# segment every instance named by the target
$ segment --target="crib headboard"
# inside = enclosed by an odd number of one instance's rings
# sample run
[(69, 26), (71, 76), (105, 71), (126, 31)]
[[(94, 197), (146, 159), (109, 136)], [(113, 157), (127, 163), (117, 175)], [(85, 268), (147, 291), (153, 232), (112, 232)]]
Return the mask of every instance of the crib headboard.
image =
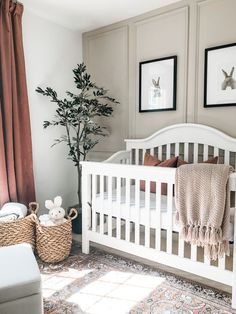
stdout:
[(219, 156), (219, 163), (231, 164), (236, 169), (236, 139), (227, 135), (224, 133), (214, 128), (205, 125), (185, 123), (186, 124), (178, 124), (164, 128), (155, 133), (149, 137), (144, 139), (137, 139), (125, 140), (127, 149), (133, 153), (131, 154), (132, 160), (132, 164), (142, 164), (143, 162), (145, 151), (156, 156), (161, 160), (168, 159), (174, 156), (178, 156), (186, 161), (195, 163), (204, 161), (213, 156)]

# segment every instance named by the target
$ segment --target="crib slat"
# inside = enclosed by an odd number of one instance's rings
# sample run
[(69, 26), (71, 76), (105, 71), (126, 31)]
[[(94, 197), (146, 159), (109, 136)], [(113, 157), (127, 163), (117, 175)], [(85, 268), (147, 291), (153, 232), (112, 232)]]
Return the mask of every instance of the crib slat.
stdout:
[(109, 176), (107, 181), (108, 187), (108, 236), (111, 237), (112, 235), (112, 188), (113, 184), (112, 180), (113, 181), (111, 176)]
[(116, 197), (117, 203), (116, 201), (117, 211), (117, 231), (116, 235), (119, 240), (121, 237), (121, 218), (120, 214), (121, 206), (121, 178), (119, 177), (117, 177), (117, 193)]
[[(116, 179), (114, 176), (114, 179), (112, 181), (112, 191), (115, 190), (116, 190)], [(123, 160), (124, 165), (125, 164), (125, 160)]]
[(160, 182), (156, 182), (156, 216), (157, 220), (156, 223), (155, 240), (155, 247), (157, 251), (160, 251), (161, 249), (161, 184)]
[(224, 164), (229, 165), (230, 159), (229, 161), (230, 157), (229, 159), (230, 153), (228, 150), (225, 150), (224, 155)]
[(219, 156), (219, 149), (216, 147), (214, 147), (214, 157)]
[(179, 257), (184, 258), (184, 249), (185, 245), (184, 244), (184, 240), (180, 239), (180, 235), (179, 237), (178, 244), (178, 255)]
[(197, 246), (195, 245), (191, 245), (191, 260), (196, 261), (197, 261)]
[(226, 258), (225, 253), (224, 256), (221, 258), (219, 258), (218, 263), (218, 267), (221, 269), (225, 270), (225, 266)]
[(211, 265), (211, 261), (210, 260), (205, 254), (205, 251), (204, 254), (204, 263), (206, 266), (210, 266)]
[(198, 144), (196, 143), (194, 143), (194, 148), (193, 161), (194, 163), (198, 163)]
[(145, 149), (142, 149), (142, 163), (140, 164), (144, 164), (144, 160), (146, 151)]
[(100, 233), (103, 234), (104, 234), (104, 212), (103, 208), (104, 204), (104, 176), (100, 175)]
[(185, 161), (189, 161), (189, 143), (184, 143), (184, 159)]
[(179, 156), (179, 143), (175, 143), (175, 156)]
[(154, 156), (154, 148), (151, 148), (150, 151), (150, 155)]
[(172, 254), (172, 239), (173, 221), (173, 185), (169, 183), (168, 182), (167, 195), (167, 212), (168, 220), (167, 237), (167, 252), (168, 254)]
[(97, 188), (97, 177), (96, 175), (92, 175), (92, 231), (95, 232), (96, 232), (96, 212), (95, 203)]
[(139, 149), (135, 149), (135, 164), (138, 165), (139, 165)]
[(125, 208), (126, 216), (126, 220), (125, 233), (125, 237), (126, 241), (130, 242), (130, 179), (128, 178), (126, 178), (126, 210)]
[(204, 148), (203, 153), (203, 161), (209, 160), (208, 159), (208, 145), (206, 144), (204, 144), (204, 146), (203, 150)]
[(170, 159), (170, 155), (171, 151), (170, 144), (167, 144), (166, 147), (166, 159)]
[(155, 247), (157, 251), (161, 251), (161, 184), (160, 182), (156, 182), (156, 217), (157, 221), (156, 222), (155, 239)]
[(136, 179), (135, 182), (135, 210), (136, 214), (135, 225), (135, 244), (138, 245), (140, 244), (140, 181)]
[(150, 247), (150, 182), (151, 181), (147, 180), (145, 182), (145, 215), (146, 219), (145, 226), (145, 247)]
[(158, 159), (161, 160), (162, 160), (162, 146), (159, 146), (158, 149)]

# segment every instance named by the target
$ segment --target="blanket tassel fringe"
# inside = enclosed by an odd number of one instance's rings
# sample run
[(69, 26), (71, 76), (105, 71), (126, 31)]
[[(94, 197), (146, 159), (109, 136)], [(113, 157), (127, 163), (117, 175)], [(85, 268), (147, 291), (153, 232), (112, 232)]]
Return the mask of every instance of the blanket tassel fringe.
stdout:
[(180, 232), (180, 238), (191, 244), (203, 247), (205, 255), (212, 260), (217, 260), (218, 258), (222, 258), (225, 253), (228, 257), (230, 254), (229, 243), (227, 240), (223, 240), (222, 229), (220, 228), (216, 229), (216, 228), (196, 226), (194, 225), (183, 226)]

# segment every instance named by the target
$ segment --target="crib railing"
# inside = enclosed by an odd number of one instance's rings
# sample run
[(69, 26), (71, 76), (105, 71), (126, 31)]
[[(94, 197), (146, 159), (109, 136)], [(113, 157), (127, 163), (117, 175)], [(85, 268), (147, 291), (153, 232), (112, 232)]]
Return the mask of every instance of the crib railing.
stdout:
[[(86, 162), (83, 165), (83, 218), (87, 215), (87, 220), (83, 219), (84, 223), (83, 230), (91, 230), (104, 236), (104, 221), (107, 221), (107, 235), (111, 238), (114, 221), (116, 224), (116, 234), (115, 238), (121, 239), (121, 224), (125, 225), (125, 241), (130, 242), (130, 228), (131, 222), (134, 226), (134, 242), (138, 245), (140, 242), (140, 226), (141, 222), (145, 230), (145, 247), (150, 248), (150, 226), (151, 222), (150, 209), (150, 182), (156, 182), (156, 214), (155, 218), (156, 222), (155, 232), (157, 236), (161, 232), (160, 219), (156, 218), (160, 216), (161, 206), (161, 183), (165, 183), (168, 187), (167, 200), (167, 207), (170, 223), (167, 229), (167, 252), (171, 252), (172, 215), (173, 195), (175, 172), (175, 168), (161, 168), (141, 167), (133, 165), (125, 165), (104, 163)], [(145, 207), (145, 212), (141, 213), (139, 209), (140, 205), (140, 181), (144, 179), (146, 188), (145, 195), (145, 201), (143, 207)], [(131, 187), (134, 191), (135, 199), (133, 208), (135, 215), (130, 211), (130, 197)], [(121, 188), (125, 193), (125, 197), (123, 211), (120, 210), (121, 202)], [(160, 237), (156, 236), (156, 242), (157, 248), (160, 248)], [(99, 198), (100, 206), (98, 205), (98, 196)], [(103, 207), (106, 200), (106, 208)], [(152, 220), (152, 227), (155, 223)], [(96, 224), (99, 219), (99, 225)]]
[(184, 123), (170, 126), (158, 131), (149, 137), (142, 139), (125, 139), (127, 151), (131, 151), (131, 156), (132, 164), (143, 164), (145, 152), (147, 152), (157, 157), (161, 160), (164, 160), (174, 156), (180, 156), (180, 158), (191, 163), (196, 163), (204, 161), (214, 156), (218, 156), (218, 162), (222, 164), (230, 164), (236, 169), (236, 139), (231, 137), (215, 129), (204, 125)]
[[(104, 216), (105, 214), (108, 222), (108, 236), (111, 236), (112, 230), (112, 217), (117, 217), (117, 238), (120, 239), (120, 227), (121, 219), (126, 223), (125, 240), (129, 241), (130, 231), (130, 222), (135, 223), (135, 243), (139, 245), (139, 238), (140, 220), (142, 217), (142, 223), (145, 227), (145, 246), (149, 248), (150, 236), (150, 209), (150, 182), (156, 182), (156, 205), (157, 217), (160, 210), (161, 190), (161, 182), (168, 184), (167, 207), (169, 211), (169, 215), (172, 215), (172, 199), (175, 173), (175, 169), (171, 168), (161, 168), (159, 169), (147, 167), (141, 167), (133, 165), (128, 165), (92, 163), (83, 163), (83, 180), (84, 192), (87, 197), (86, 201), (83, 193), (84, 202), (84, 206), (88, 208), (88, 212), (90, 212), (85, 229), (90, 228), (94, 231), (96, 230), (96, 215), (95, 211), (100, 214), (99, 234), (104, 234)], [(141, 214), (139, 210), (140, 202), (140, 180), (144, 180), (146, 185), (145, 200), (145, 214)], [(136, 217), (130, 217), (130, 192), (132, 186), (135, 196), (134, 206), (136, 211)], [(125, 191), (125, 211), (120, 212), (121, 198), (121, 191), (122, 187)], [(95, 202), (99, 193), (100, 208), (95, 207)], [(157, 220), (156, 229), (157, 233), (160, 233), (159, 219)], [(108, 205), (104, 214), (104, 203), (105, 199), (104, 194)], [(169, 240), (168, 251), (171, 251), (171, 245)], [(171, 223), (167, 232), (171, 233)], [(89, 191), (85, 188), (90, 186)], [(114, 196), (114, 187), (116, 190)], [(115, 196), (116, 202), (113, 201)], [(88, 182), (85, 187), (86, 180)], [(86, 169), (88, 173), (86, 176)]]
[[(224, 257), (213, 263), (203, 255), (203, 249), (193, 245), (188, 245), (179, 238), (178, 228), (174, 222), (174, 206), (173, 195), (176, 169), (172, 168), (154, 167), (110, 163), (82, 162), (82, 190), (83, 196), (82, 249), (84, 253), (88, 254), (90, 241), (126, 252), (159, 263), (198, 275), (233, 287), (233, 304), (236, 308), (236, 257), (236, 245), (231, 245), (231, 258)], [(236, 177), (234, 173), (230, 179), (230, 186), (232, 191), (236, 191)], [(129, 158), (129, 152), (116, 156), (117, 162), (121, 156), (127, 162)], [(163, 184), (167, 184), (167, 195), (163, 196), (161, 192)], [(140, 185), (141, 181), (145, 182), (145, 191), (140, 192)], [(236, 232), (234, 232), (234, 243), (236, 243)], [(156, 193), (151, 193), (154, 187)], [(235, 196), (233, 206), (235, 210)], [(236, 214), (234, 224), (236, 227)]]
[(104, 163), (110, 163), (127, 164), (131, 164), (131, 151), (120, 151), (116, 153), (111, 156), (111, 157), (104, 161)]

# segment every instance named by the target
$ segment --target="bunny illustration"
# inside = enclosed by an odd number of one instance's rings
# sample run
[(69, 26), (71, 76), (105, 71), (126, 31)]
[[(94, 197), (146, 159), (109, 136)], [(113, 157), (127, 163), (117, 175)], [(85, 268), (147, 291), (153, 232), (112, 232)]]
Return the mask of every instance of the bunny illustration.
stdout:
[(234, 68), (233, 66), (229, 75), (228, 74), (225, 70), (222, 69), (223, 75), (224, 73), (225, 78), (222, 84), (222, 90), (226, 90), (228, 86), (229, 87), (232, 89), (236, 89), (236, 80), (233, 78)]
[[(54, 198), (54, 202), (51, 200), (46, 200), (45, 203), (45, 207), (50, 210), (49, 211), (48, 217), (50, 222), (51, 222), (55, 225), (60, 224), (66, 221), (65, 217), (64, 219), (65, 214), (65, 210), (61, 207), (62, 203), (62, 198), (59, 196), (58, 196)], [(44, 217), (43, 221), (46, 218)]]
[(157, 81), (154, 79), (152, 79), (152, 82), (155, 88), (154, 93), (154, 97), (161, 97), (161, 93), (160, 82), (160, 77), (158, 77)]

